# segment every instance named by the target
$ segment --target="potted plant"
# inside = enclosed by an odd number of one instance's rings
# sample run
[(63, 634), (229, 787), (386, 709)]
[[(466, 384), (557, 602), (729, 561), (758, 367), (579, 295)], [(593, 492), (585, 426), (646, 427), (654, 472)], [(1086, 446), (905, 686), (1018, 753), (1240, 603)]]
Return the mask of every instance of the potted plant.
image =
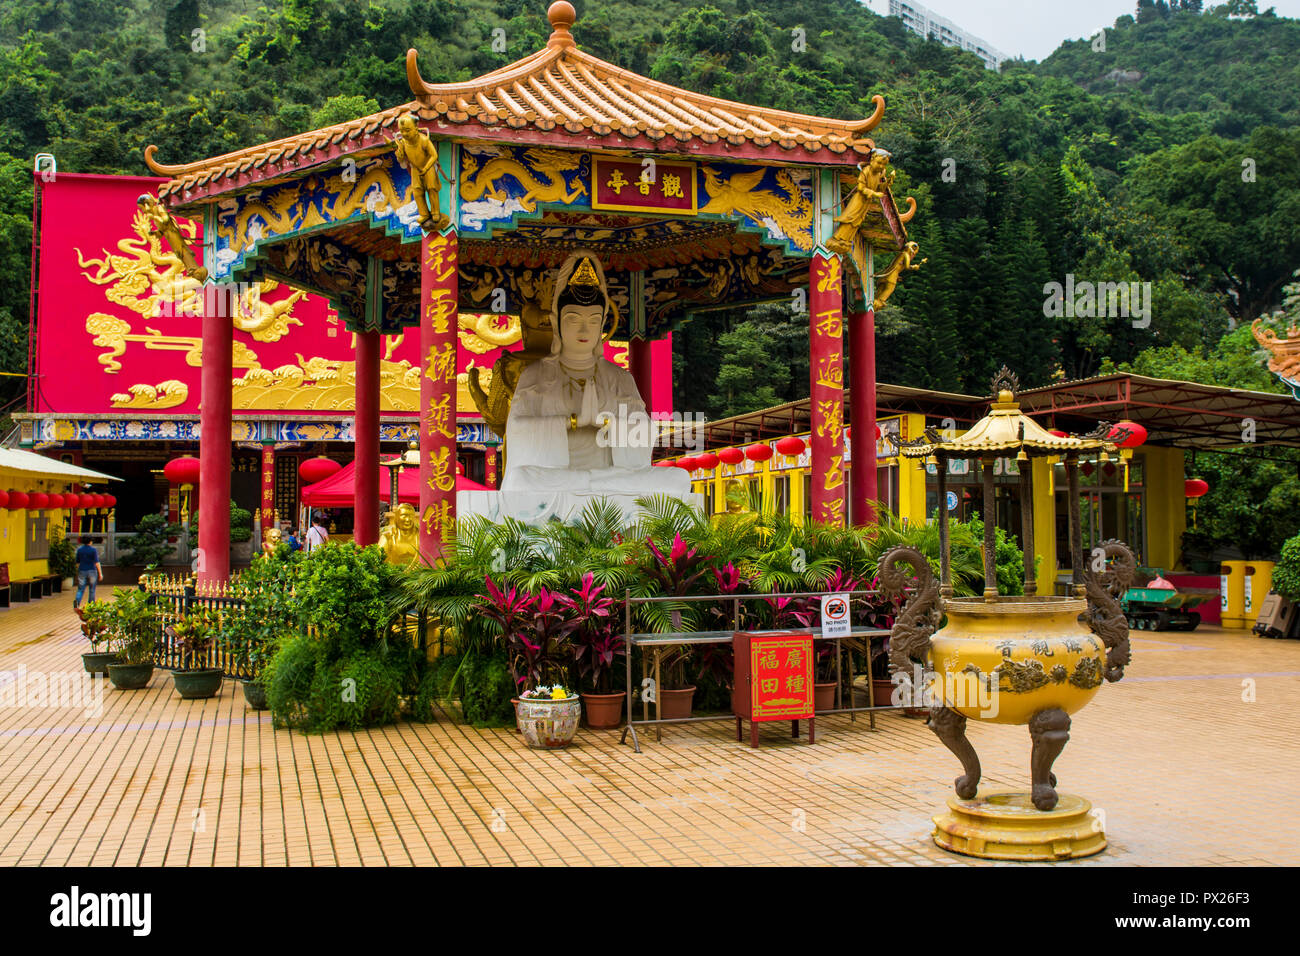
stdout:
[(834, 641), (815, 641), (814, 646), (814, 665), (815, 669), (814, 686), (814, 712), (823, 712), (833, 710), (835, 706), (835, 692), (837, 687), (836, 648)]
[(615, 659), (625, 653), (623, 634), (619, 633), (612, 614), (613, 599), (601, 597), (604, 587), (594, 585), (591, 572), (584, 574), (580, 587), (572, 589), (569, 595), (560, 595), (559, 600), (576, 625), (571, 634), (573, 660), (581, 676), (592, 691), (580, 693), (589, 729), (608, 729), (617, 727), (621, 722), (625, 694), (613, 692), (612, 675)]
[[(571, 740), (581, 714), (581, 701), (577, 695), (570, 693), (564, 681), (569, 652), (568, 637), (578, 623), (568, 618), (562, 604), (550, 590), (543, 588), (533, 596), (511, 585), (498, 588), (490, 577), (485, 577), (487, 595), (481, 595), (483, 617), (500, 625), (515, 685), (526, 689), (513, 702), (516, 709), (517, 727), (532, 747), (564, 746)], [(568, 738), (559, 743), (569, 725)], [(556, 697), (557, 688), (565, 693)]]
[[(679, 533), (675, 533), (667, 555), (648, 536), (646, 541), (652, 560), (644, 569), (662, 595), (688, 595), (696, 583), (709, 570), (705, 565), (705, 556), (686, 545)], [(656, 688), (659, 718), (664, 719), (688, 719), (691, 715), (696, 685), (687, 683), (686, 664), (691, 657), (690, 645), (679, 645), (665, 655), (660, 665), (664, 686)], [(684, 611), (679, 607), (675, 608), (669, 603), (658, 606), (668, 614), (667, 623), (672, 631), (680, 632), (691, 629), (683, 625)]]
[(111, 642), (110, 628), (113, 612), (113, 606), (110, 602), (98, 601), (89, 603), (84, 607), (75, 608), (75, 612), (81, 620), (80, 629), (91, 645), (92, 652), (82, 654), (83, 666), (87, 673), (107, 676), (107, 665), (119, 660), (117, 652), (108, 648)]
[(181, 699), (205, 699), (214, 696), (221, 687), (223, 676), (222, 668), (210, 666), (210, 653), (214, 643), (215, 631), (219, 622), (214, 614), (205, 608), (190, 613), (169, 627), (169, 634), (177, 643), (181, 652), (182, 667), (173, 671), (174, 684)]
[(137, 689), (147, 686), (152, 676), (154, 666), (152, 658), (158, 634), (158, 624), (146, 592), (137, 589), (115, 588), (109, 627), (111, 638), (110, 645), (116, 652), (120, 661), (106, 665), (109, 679), (118, 690)]
[(576, 732), (581, 715), (581, 702), (579, 697), (561, 683), (550, 685), (540, 685), (525, 691), (520, 695), (516, 708), (518, 726), (528, 745), (535, 749), (555, 749), (564, 747), (571, 743)]
[(51, 534), (48, 556), (50, 572), (61, 578), (61, 585), (64, 590), (69, 590), (75, 586), (75, 579), (77, 568), (75, 549), (72, 543), (60, 529)]
[(254, 710), (267, 710), (265, 679), (266, 668), (285, 637), (299, 631), (299, 608), (294, 595), (303, 554), (283, 548), (258, 560), (238, 578), (234, 591), (243, 603), (230, 610), (223, 618), (215, 640), (228, 657), (235, 676), (241, 681), (246, 704)]

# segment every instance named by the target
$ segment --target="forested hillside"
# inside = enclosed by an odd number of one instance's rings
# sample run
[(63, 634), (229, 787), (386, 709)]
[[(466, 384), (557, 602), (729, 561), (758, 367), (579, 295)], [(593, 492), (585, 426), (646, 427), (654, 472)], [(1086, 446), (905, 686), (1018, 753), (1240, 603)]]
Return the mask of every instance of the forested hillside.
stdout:
[[(1300, 264), (1300, 24), (1272, 16), (1236, 17), (1147, 3), (1106, 33), (1104, 53), (1088, 42), (1068, 42), (1042, 64), (1014, 62), (994, 74), (973, 57), (915, 37), (851, 0), (713, 0), (707, 7), (683, 0), (578, 2), (577, 39), (583, 48), (627, 68), (703, 92), (793, 110), (843, 117), (867, 115), (871, 94), (883, 92), (889, 105), (876, 140), (894, 151), (898, 192), (921, 203), (911, 228), (928, 263), (907, 278), (879, 316), (879, 375), (883, 381), (979, 393), (1004, 361), (1032, 385), (1137, 360), (1150, 348), (1179, 348), (1194, 356), (1213, 350), (1227, 330), (1279, 305), (1284, 283)], [(32, 156), (52, 151), (64, 171), (143, 173), (142, 147), (157, 142), (163, 162), (185, 162), (409, 100), (403, 63), (406, 48), (417, 47), (424, 76), (435, 81), (472, 77), (522, 57), (546, 42), (545, 0), (9, 0), (0, 3), (0, 357), (5, 371), (25, 368)], [(676, 336), (678, 355), (689, 354), (693, 374), (679, 378), (679, 405), (715, 417), (807, 394), (806, 331), (775, 306), (753, 313), (703, 315)], [(1151, 282), (1151, 321), (1044, 316), (1044, 283), (1075, 280)], [(21, 379), (0, 379), (0, 405), (17, 393)], [(504, 29), (505, 51), (492, 50), (495, 27)], [(762, 368), (762, 390), (746, 386)]]

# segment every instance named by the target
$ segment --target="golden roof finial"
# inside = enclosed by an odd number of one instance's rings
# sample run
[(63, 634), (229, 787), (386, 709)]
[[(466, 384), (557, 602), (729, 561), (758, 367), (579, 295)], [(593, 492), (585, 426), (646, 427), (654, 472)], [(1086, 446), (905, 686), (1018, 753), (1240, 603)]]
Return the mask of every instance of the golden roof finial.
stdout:
[(554, 31), (547, 43), (547, 47), (574, 48), (576, 44), (569, 30), (576, 20), (576, 10), (568, 0), (557, 0), (548, 7), (547, 15)]

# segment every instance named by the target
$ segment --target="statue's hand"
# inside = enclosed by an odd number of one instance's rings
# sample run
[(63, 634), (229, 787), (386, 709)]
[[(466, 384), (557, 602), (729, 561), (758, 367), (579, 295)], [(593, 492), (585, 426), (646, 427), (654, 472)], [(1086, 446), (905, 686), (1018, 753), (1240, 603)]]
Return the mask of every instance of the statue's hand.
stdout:
[(592, 417), (585, 408), (577, 414), (577, 427), (581, 428), (586, 427), (594, 427), (595, 423)]

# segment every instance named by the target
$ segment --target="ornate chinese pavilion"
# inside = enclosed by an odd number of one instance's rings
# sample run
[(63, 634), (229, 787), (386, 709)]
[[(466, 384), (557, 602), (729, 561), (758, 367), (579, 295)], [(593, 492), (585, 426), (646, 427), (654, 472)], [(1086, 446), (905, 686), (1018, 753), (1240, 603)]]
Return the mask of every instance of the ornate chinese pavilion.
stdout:
[[(457, 312), (517, 314), (526, 352), (549, 346), (550, 282), (556, 267), (575, 249), (590, 249), (601, 260), (630, 345), (629, 366), (644, 395), (648, 390), (648, 344), (703, 310), (783, 299), (808, 316), (810, 333), (812, 517), (842, 523), (851, 489), (855, 516), (866, 516), (876, 495), (872, 462), (845, 472), (843, 450), (845, 317), (856, 420), (874, 421), (873, 301), (881, 301), (916, 252), (904, 230), (916, 204), (900, 214), (889, 187), (888, 155), (868, 137), (882, 119), (885, 101), (876, 95), (872, 116), (854, 121), (825, 119), (720, 100), (644, 78), (580, 51), (571, 33), (575, 9), (561, 0), (547, 11), (554, 32), (540, 51), (470, 82), (431, 85), (420, 76), (414, 49), (406, 56), (411, 101), (376, 114), (198, 162), (164, 166), (151, 145), (145, 158), (152, 171), (170, 178), (157, 191), (166, 211), (204, 222), (204, 263), (191, 263), (190, 276), (227, 291), (233, 283), (273, 279), (328, 297), (356, 339), (356, 540), (363, 545), (377, 540), (380, 335), (416, 326), (420, 329), (420, 551), (431, 561), (454, 532)], [(216, 306), (203, 319), (200, 516), (221, 514), (229, 498), (232, 324), (227, 310)], [(471, 378), (470, 389), (488, 425), (503, 421), (511, 384), (507, 369)], [(229, 554), (222, 521), (200, 520), (201, 578), (226, 576)], [(875, 255), (891, 256), (880, 290), (872, 280)]]

